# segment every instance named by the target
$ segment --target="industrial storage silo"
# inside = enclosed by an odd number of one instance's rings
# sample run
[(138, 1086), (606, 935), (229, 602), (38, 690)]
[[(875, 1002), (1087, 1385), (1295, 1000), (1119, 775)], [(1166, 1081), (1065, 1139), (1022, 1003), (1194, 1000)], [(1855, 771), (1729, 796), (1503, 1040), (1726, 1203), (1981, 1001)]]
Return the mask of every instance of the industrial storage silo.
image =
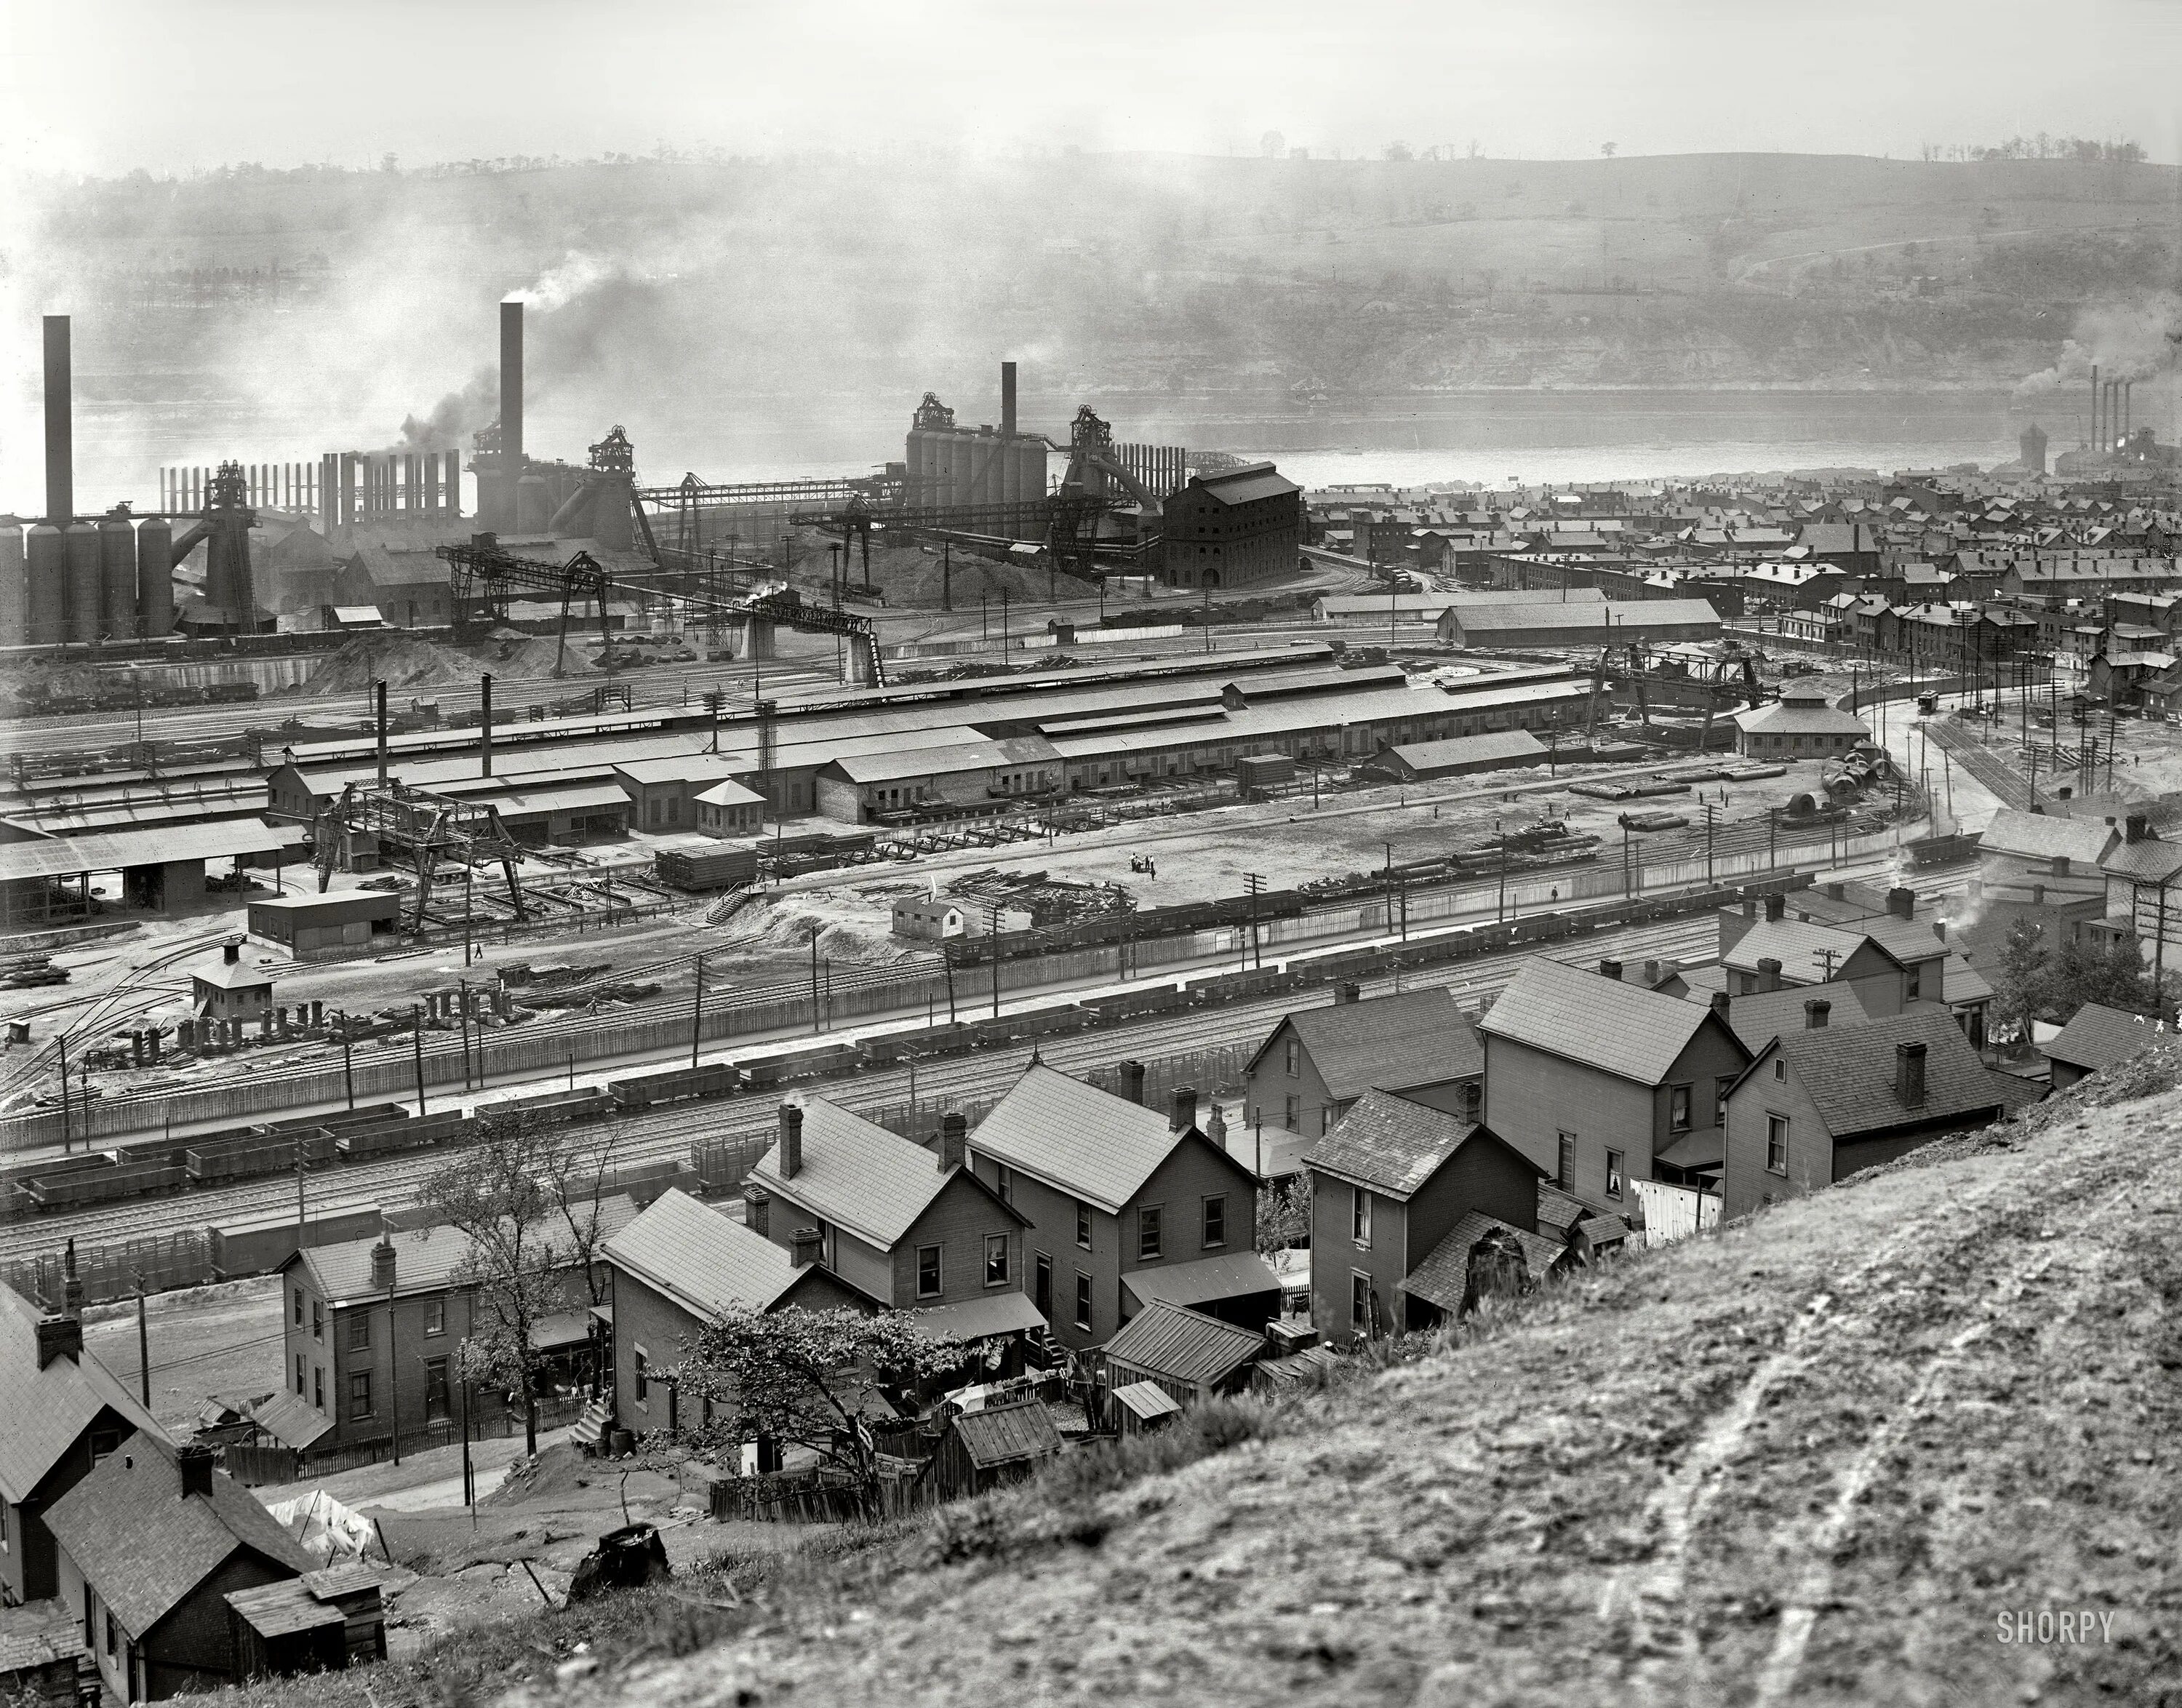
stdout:
[(549, 484), (542, 475), (524, 474), (516, 484), (515, 529), (518, 534), (543, 534), (548, 527), (551, 513)]
[(35, 645), (56, 645), (65, 638), (66, 582), (67, 571), (64, 537), (59, 529), (42, 522), (30, 528), (25, 541), (29, 640)]
[(174, 613), (172, 580), (172, 528), (163, 518), (151, 518), (140, 524), (136, 538), (138, 634), (145, 639), (163, 639), (173, 634)]
[(98, 524), (101, 568), (100, 633), (110, 639), (134, 639), (137, 631), (136, 602), (136, 553), (133, 529), (126, 514), (109, 512)]
[(23, 540), (20, 528), (11, 519), (0, 523), (0, 647), (24, 645), (27, 613), (27, 595)]
[(76, 521), (65, 530), (67, 605), (66, 639), (87, 642), (96, 640), (101, 632), (102, 576), (100, 545), (97, 527), (87, 521)]

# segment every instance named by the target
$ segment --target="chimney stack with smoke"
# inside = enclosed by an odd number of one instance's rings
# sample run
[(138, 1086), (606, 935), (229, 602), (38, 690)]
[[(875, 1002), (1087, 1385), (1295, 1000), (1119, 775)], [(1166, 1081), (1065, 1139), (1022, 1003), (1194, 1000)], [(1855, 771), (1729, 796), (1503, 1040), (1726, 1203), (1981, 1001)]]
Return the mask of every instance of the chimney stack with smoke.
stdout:
[(68, 529), (74, 518), (72, 430), (72, 374), (70, 318), (65, 315), (47, 315), (43, 321), (43, 394), (45, 420), (47, 524), (57, 528)]

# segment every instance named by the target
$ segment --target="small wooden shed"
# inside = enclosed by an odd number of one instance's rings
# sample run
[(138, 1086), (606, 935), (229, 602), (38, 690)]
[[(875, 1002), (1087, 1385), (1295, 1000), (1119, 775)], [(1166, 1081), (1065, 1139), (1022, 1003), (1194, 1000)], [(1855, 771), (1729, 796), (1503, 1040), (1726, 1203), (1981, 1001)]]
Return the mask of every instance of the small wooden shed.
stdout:
[(1183, 1410), (1181, 1403), (1155, 1382), (1143, 1379), (1115, 1389), (1112, 1395), (1115, 1420), (1121, 1434), (1144, 1434), (1166, 1426)]
[(235, 1676), (241, 1679), (335, 1670), (386, 1657), (379, 1572), (364, 1561), (347, 1561), (296, 1578), (227, 1594), (236, 1666)]
[(1045, 1405), (1033, 1399), (1026, 1402), (955, 1416), (921, 1474), (927, 1499), (946, 1500), (977, 1494), (1022, 1479), (1062, 1450), (1064, 1442)]

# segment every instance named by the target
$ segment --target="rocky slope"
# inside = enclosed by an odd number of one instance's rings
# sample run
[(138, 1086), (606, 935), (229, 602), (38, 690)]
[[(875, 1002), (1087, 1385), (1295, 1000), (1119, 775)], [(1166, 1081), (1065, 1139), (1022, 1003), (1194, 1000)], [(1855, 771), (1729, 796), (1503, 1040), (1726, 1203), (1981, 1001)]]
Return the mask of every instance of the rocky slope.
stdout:
[[(961, 1508), (879, 1550), (776, 1583), (738, 1634), (701, 1654), (563, 1687), (584, 1700), (629, 1705), (1036, 1701), (1498, 1704), (2134, 1702), (2182, 1700), (2182, 1574), (2174, 1548), (2182, 1398), (2181, 1104), (2171, 1062), (2041, 1106), (2013, 1127), (1537, 1297), (1460, 1345), (1296, 1404), (1260, 1439), (1115, 1491), (1067, 1478)], [(2001, 1616), (2085, 1611), (2094, 1641), (2003, 1642)]]

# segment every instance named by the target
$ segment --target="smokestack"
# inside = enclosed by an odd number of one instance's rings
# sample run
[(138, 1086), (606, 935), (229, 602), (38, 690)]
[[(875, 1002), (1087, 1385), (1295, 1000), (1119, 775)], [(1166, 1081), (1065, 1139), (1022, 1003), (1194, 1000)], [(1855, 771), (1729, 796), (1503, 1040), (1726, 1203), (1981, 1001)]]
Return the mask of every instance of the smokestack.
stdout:
[(1919, 1107), (1925, 1101), (1925, 1061), (1927, 1047), (1923, 1042), (1898, 1044), (1897, 1047), (1897, 1088), (1898, 1099), (1905, 1107)]
[(70, 317), (64, 315), (47, 315), (43, 321), (43, 390), (45, 413), (47, 522), (65, 530), (74, 518)]
[(523, 472), (523, 305), (518, 302), (503, 302), (500, 306), (500, 441), (504, 474), (512, 507), (514, 485)]
[(2090, 436), (2091, 447), (2096, 452), (2103, 444), (2101, 415), (2101, 389), (2098, 364), (2093, 363), (2091, 371), (2091, 415)]
[(943, 1117), (938, 1157), (939, 1168), (944, 1173), (965, 1166), (966, 1152), (966, 1117), (959, 1112), (950, 1112)]
[(2124, 444), (2129, 438), (2133, 426), (2133, 380), (2124, 380), (2122, 387), (2122, 406), (2121, 437)]
[(805, 1112), (798, 1104), (784, 1101), (778, 1106), (778, 1172), (782, 1178), (793, 1179), (800, 1171), (801, 1162), (801, 1131)]
[(1016, 364), (1012, 360), (1001, 363), (1001, 432), (1004, 436), (1013, 437), (1016, 432), (1017, 411), (1016, 396)]
[(382, 785), (387, 780), (389, 761), (388, 741), (387, 682), (380, 678), (374, 684), (376, 740), (377, 779)]
[(493, 732), (492, 675), (485, 673), (481, 679), (480, 691), (481, 725), (481, 775), (490, 778), (493, 774)]

